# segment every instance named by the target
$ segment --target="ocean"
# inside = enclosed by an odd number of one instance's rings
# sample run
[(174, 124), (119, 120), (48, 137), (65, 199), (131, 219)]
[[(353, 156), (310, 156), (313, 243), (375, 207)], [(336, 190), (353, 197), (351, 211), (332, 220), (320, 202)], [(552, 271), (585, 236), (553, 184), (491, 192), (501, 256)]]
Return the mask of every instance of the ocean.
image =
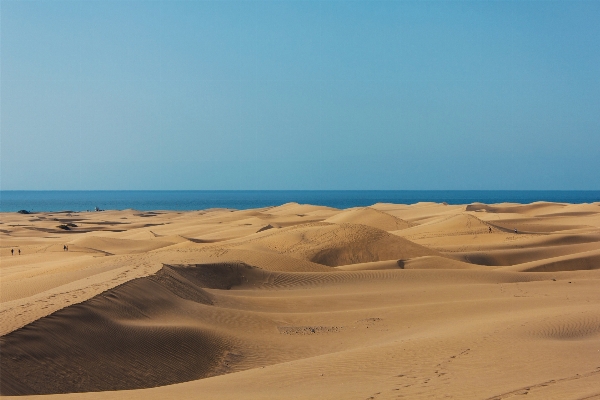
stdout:
[(97, 207), (106, 210), (134, 209), (139, 210), (196, 210), (212, 208), (246, 209), (280, 205), (289, 202), (294, 202), (328, 206), (340, 209), (361, 206), (368, 206), (378, 202), (405, 204), (413, 204), (419, 202), (445, 202), (449, 204), (466, 204), (477, 202), (492, 204), (504, 202), (525, 203), (540, 201), (579, 203), (600, 202), (600, 191), (491, 191), (469, 190), (405, 190), (307, 191), (223, 191), (0, 191), (0, 212), (13, 212), (24, 209), (31, 212), (68, 211), (80, 211), (93, 210)]

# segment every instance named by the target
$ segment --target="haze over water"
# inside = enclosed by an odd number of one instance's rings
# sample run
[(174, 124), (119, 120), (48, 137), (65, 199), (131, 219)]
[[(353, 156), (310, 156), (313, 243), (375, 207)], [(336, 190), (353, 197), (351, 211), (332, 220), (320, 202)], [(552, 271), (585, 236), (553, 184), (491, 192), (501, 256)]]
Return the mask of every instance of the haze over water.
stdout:
[(413, 204), (419, 202), (433, 202), (453, 204), (467, 204), (475, 202), (490, 203), (512, 202), (517, 203), (529, 203), (537, 201), (565, 202), (570, 203), (588, 203), (600, 201), (600, 191), (411, 191), (358, 191), (353, 191), (4, 191), (0, 192), (0, 212), (11, 212), (23, 209), (30, 211), (60, 211), (64, 210), (79, 211), (92, 210), (96, 208), (119, 210), (127, 209), (146, 210), (192, 210), (216, 208), (246, 209), (281, 205), (290, 202), (296, 202), (327, 206), (341, 209), (350, 207), (369, 206), (378, 203)]

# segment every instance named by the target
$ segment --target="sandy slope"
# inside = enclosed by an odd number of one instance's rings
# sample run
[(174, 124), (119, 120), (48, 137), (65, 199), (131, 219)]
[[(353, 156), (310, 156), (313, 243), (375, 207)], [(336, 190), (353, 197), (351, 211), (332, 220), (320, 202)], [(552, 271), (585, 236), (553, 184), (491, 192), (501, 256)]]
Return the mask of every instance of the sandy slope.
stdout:
[[(531, 204), (476, 204), (457, 206), (429, 203), (410, 205), (376, 204), (371, 207), (343, 210), (292, 203), (277, 207), (241, 211), (220, 209), (190, 212), (139, 212), (134, 210), (81, 213), (0, 214), (1, 261), (0, 268), (0, 393), (5, 396), (82, 399), (245, 398), (353, 399), (440, 398), (475, 399), (600, 399), (600, 203), (575, 205), (538, 202)], [(69, 231), (57, 227), (73, 223)]]

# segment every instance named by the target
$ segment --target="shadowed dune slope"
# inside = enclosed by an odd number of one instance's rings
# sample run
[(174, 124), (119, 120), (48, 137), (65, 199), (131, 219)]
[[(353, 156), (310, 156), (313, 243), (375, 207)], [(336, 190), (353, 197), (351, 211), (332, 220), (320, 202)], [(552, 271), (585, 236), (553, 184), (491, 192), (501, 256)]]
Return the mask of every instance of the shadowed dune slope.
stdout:
[(578, 270), (589, 270), (600, 269), (600, 249), (591, 251), (573, 254), (529, 262), (500, 268), (501, 270), (510, 271), (535, 272), (577, 271)]
[(80, 392), (131, 389), (156, 386), (197, 379), (217, 374), (222, 359), (236, 347), (234, 340), (201, 318), (205, 308), (213, 306), (212, 296), (203, 288), (228, 289), (248, 282), (252, 269), (244, 264), (206, 265), (186, 267), (165, 267), (154, 275), (133, 280), (82, 303), (68, 307), (1, 338), (2, 355), (0, 366), (2, 371), (0, 389), (2, 395)]
[(600, 249), (600, 244), (596, 243), (585, 243), (576, 245), (559, 245), (548, 247), (515, 248), (511, 249), (492, 250), (468, 252), (462, 252), (446, 253), (447, 256), (462, 261), (474, 264), (492, 266), (511, 266), (539, 260), (543, 260), (555, 257), (565, 256)]

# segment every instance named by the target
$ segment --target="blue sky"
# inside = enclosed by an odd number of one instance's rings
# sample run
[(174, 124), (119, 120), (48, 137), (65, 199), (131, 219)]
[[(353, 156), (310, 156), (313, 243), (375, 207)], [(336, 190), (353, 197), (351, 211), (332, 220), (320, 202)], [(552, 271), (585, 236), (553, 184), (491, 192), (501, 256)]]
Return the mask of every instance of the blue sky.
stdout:
[(0, 187), (5, 190), (132, 189), (600, 189), (600, 1), (510, 1), (504, 2), (426, 1), (1, 1), (1, 110)]

